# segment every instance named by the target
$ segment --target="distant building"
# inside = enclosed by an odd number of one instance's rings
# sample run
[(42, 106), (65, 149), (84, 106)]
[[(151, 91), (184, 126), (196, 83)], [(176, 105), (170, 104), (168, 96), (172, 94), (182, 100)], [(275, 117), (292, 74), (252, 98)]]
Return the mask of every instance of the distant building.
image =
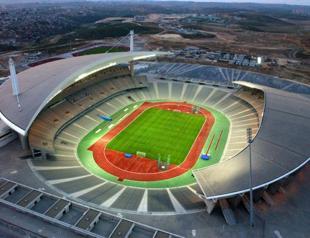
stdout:
[(28, 62), (34, 62), (38, 60), (39, 60), (39, 59), (42, 54), (42, 52), (38, 52), (34, 53), (25, 53), (25, 61)]
[(136, 22), (141, 22), (145, 21), (146, 17), (141, 15), (137, 15), (139, 16), (135, 16), (134, 19)]

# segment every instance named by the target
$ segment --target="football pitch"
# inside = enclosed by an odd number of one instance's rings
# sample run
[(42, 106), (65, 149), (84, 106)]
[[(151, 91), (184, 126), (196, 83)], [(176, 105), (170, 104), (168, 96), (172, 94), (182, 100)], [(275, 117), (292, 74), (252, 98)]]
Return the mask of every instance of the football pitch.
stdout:
[(146, 158), (157, 160), (160, 156), (161, 160), (167, 161), (169, 155), (171, 165), (172, 164), (178, 165), (183, 162), (187, 155), (199, 132), (205, 121), (204, 116), (199, 114), (191, 114), (180, 112), (160, 109), (158, 108), (150, 108), (145, 111), (115, 137), (111, 140), (107, 146), (110, 149), (127, 153), (136, 154), (137, 151), (146, 153)]

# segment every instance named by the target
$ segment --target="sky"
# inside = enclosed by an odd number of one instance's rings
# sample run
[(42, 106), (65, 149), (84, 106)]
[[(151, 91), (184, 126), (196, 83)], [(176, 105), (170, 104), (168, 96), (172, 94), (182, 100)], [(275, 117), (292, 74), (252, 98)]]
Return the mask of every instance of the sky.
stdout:
[(310, 0), (195, 0), (193, 1), (214, 2), (249, 2), (262, 3), (266, 3), (283, 4), (289, 4), (306, 5), (310, 5)]
[[(287, 4), (306, 5), (310, 5), (310, 0), (187, 0), (187, 1), (206, 2), (247, 2), (264, 3), (283, 4)], [(0, 0), (0, 3), (12, 3), (31, 2), (43, 2), (45, 1), (43, 0)], [(69, 0), (52, 0), (52, 1), (56, 2), (66, 1), (68, 2)], [(173, 0), (176, 1), (183, 1), (181, 0)], [(95, 1), (95, 0), (87, 0), (89, 1)], [(105, 1), (103, 0), (96, 0), (98, 1)], [(46, 3), (48, 1), (46, 0), (45, 0)], [(108, 1), (112, 1), (114, 0), (110, 0)], [(75, 0), (70, 0), (72, 1), (74, 1)], [(162, 1), (164, 0), (159, 0)], [(144, 0), (146, 1), (148, 0)]]

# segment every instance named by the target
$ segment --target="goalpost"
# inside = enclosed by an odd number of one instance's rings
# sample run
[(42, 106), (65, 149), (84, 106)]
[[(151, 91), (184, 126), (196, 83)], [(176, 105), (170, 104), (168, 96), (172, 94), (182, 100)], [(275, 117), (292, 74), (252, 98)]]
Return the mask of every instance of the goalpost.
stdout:
[(158, 169), (162, 171), (167, 170), (169, 169), (170, 161), (170, 155), (168, 155), (166, 161), (164, 160), (165, 159), (161, 160), (161, 156), (159, 154), (158, 159)]
[(137, 151), (136, 154), (138, 157), (146, 157), (146, 153), (141, 151)]
[[(171, 157), (170, 154), (165, 158), (163, 160), (160, 153), (159, 155), (158, 153), (157, 162), (158, 169), (162, 171), (167, 170), (169, 169)], [(141, 158), (146, 158), (146, 152), (140, 151), (136, 151), (136, 155)]]
[(194, 114), (198, 114), (200, 110), (200, 107), (196, 105), (193, 105), (192, 107), (192, 111)]

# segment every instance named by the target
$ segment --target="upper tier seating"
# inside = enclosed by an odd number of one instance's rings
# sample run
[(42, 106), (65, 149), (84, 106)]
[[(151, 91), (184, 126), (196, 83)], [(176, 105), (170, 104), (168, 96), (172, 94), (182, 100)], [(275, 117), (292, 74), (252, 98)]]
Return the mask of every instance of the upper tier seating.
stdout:
[[(163, 80), (153, 80), (147, 83), (143, 82), (146, 87), (135, 90), (121, 94), (114, 93), (124, 91), (130, 88), (137, 88), (137, 84), (133, 84), (129, 77), (125, 77), (106, 80), (105, 81), (89, 87), (84, 90), (90, 93), (82, 99), (71, 102), (67, 99), (58, 104), (45, 110), (34, 123), (29, 136), (29, 140), (32, 148), (43, 150), (50, 153), (55, 153), (55, 148), (58, 154), (71, 154), (76, 149), (70, 145), (70, 141), (76, 143), (80, 140), (101, 122), (97, 114), (111, 115), (133, 102), (162, 99), (178, 101), (187, 101), (191, 103), (213, 108), (225, 114), (231, 122), (229, 141), (222, 159), (229, 159), (246, 147), (247, 143), (246, 138), (246, 128), (251, 127), (255, 136), (258, 131), (260, 121), (258, 112), (256, 108), (263, 110), (263, 99), (256, 101), (252, 95), (245, 91), (236, 91), (202, 85), (195, 83), (187, 83)], [(105, 98), (104, 103), (98, 104), (95, 103)], [(71, 95), (71, 100), (76, 95)], [(91, 104), (96, 106), (90, 108)], [(99, 93), (104, 91), (104, 95)], [(60, 132), (60, 138), (57, 136)], [(80, 90), (77, 94), (81, 94)], [(255, 103), (255, 106), (250, 105)]]
[(71, 95), (66, 96), (68, 91), (64, 92), (65, 97), (56, 96), (57, 99), (62, 98), (61, 100), (53, 105), (50, 104), (39, 116), (33, 124), (29, 134), (29, 142), (32, 148), (43, 150), (47, 152), (53, 152), (54, 150), (53, 143), (54, 137), (59, 129), (76, 117), (88, 110), (93, 106), (102, 102), (113, 95), (124, 91), (138, 88), (145, 87), (146, 83), (145, 79), (140, 77), (139, 80), (132, 80), (129, 74), (121, 76), (112, 77), (108, 73), (107, 78), (103, 78), (101, 82), (78, 91)]

